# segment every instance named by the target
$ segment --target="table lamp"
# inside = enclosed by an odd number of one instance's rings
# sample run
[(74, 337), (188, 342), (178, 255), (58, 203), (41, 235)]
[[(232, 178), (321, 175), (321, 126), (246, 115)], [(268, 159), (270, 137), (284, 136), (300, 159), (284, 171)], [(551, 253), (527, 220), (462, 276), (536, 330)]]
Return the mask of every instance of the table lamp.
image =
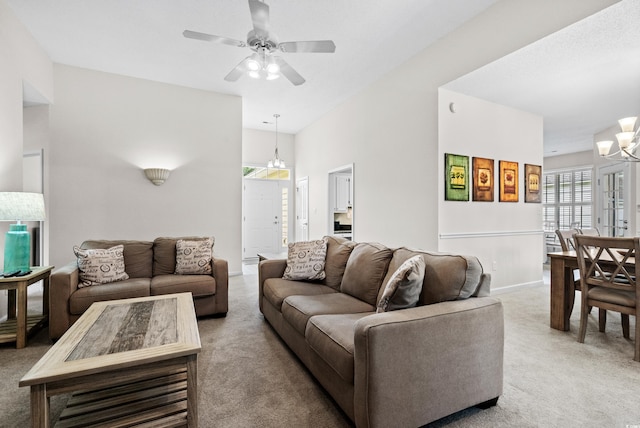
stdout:
[(45, 219), (45, 214), (44, 199), (42, 193), (14, 192), (0, 192), (0, 221), (17, 221), (16, 225), (11, 223), (9, 231), (6, 234), (4, 256), (4, 270), (5, 274), (11, 273), (17, 271), (26, 272), (30, 270), (30, 237), (27, 229), (27, 225), (20, 222), (25, 221), (41, 221)]

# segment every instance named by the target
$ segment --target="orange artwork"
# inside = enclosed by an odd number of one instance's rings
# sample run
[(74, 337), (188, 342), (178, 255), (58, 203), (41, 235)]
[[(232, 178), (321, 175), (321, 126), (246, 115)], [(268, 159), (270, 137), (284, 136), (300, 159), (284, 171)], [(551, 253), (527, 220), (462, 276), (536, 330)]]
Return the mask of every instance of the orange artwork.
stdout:
[(518, 191), (518, 162), (501, 161), (499, 162), (500, 194), (499, 198), (500, 202), (518, 202), (519, 198)]

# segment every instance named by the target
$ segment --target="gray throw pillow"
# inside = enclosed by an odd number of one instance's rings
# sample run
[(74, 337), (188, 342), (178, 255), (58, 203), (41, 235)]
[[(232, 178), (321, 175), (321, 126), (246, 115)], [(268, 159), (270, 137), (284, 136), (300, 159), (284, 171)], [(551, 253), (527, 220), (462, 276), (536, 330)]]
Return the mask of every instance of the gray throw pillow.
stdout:
[(413, 307), (417, 304), (422, 287), (425, 270), (425, 263), (422, 255), (416, 255), (406, 260), (393, 274), (389, 280), (379, 301), (377, 307), (377, 313)]

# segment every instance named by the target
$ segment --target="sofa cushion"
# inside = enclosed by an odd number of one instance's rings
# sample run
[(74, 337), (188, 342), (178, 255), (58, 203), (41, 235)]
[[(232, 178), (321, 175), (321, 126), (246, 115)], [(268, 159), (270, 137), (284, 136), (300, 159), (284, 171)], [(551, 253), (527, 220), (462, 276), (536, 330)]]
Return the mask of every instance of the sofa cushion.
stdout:
[(72, 293), (69, 299), (69, 309), (72, 315), (80, 315), (86, 311), (94, 302), (112, 300), (141, 297), (146, 297), (150, 295), (150, 278), (133, 278), (127, 280), (81, 288)]
[(425, 275), (418, 305), (424, 305), (453, 300), (464, 299), (472, 296), (480, 285), (483, 272), (482, 266), (476, 257), (471, 256), (414, 250), (406, 248), (399, 248), (395, 250), (389, 266), (389, 271), (383, 284), (386, 285), (392, 274), (404, 261), (416, 255), (422, 255), (425, 261)]
[(124, 254), (125, 270), (130, 278), (150, 278), (152, 274), (153, 248), (153, 243), (148, 241), (124, 240), (87, 240), (82, 243), (81, 248), (86, 249), (106, 249), (118, 245), (123, 245), (124, 249)]
[(212, 262), (212, 251), (213, 241), (211, 237), (203, 240), (192, 240), (180, 239), (176, 241), (176, 262), (175, 273), (183, 275), (186, 274), (211, 275), (212, 271), (211, 260)]
[(335, 289), (340, 291), (340, 287), (347, 262), (352, 251), (355, 247), (356, 243), (345, 238), (334, 236), (327, 236), (327, 251), (325, 265), (325, 278), (322, 283)]
[(326, 237), (320, 240), (308, 241), (301, 241), (288, 244), (288, 252), (287, 265), (282, 279), (297, 280), (321, 280), (325, 278), (325, 271), (324, 271), (327, 247), (327, 241)]
[(419, 299), (425, 272), (425, 262), (421, 255), (416, 255), (406, 260), (392, 275), (383, 290), (382, 295), (377, 304), (377, 313), (407, 308), (415, 307)]
[[(199, 237), (191, 236), (189, 237), (162, 237), (156, 238), (153, 242), (153, 276), (171, 274), (175, 273), (176, 259), (176, 244), (179, 239), (188, 240), (204, 240), (210, 238), (208, 237)], [(209, 237), (212, 239), (213, 244), (215, 244), (215, 237)]]
[(304, 336), (307, 323), (310, 317), (315, 315), (334, 314), (350, 314), (376, 311), (373, 306), (349, 295), (344, 293), (333, 293), (329, 294), (310, 296), (291, 296), (286, 298), (282, 304), (281, 311), (284, 319), (297, 331)]
[(187, 292), (191, 292), (194, 297), (213, 295), (216, 293), (216, 279), (210, 275), (159, 275), (151, 278), (150, 291), (150, 295), (160, 295)]
[(336, 290), (318, 283), (285, 280), (281, 278), (270, 278), (265, 280), (263, 287), (263, 296), (268, 301), (279, 311), (281, 311), (283, 301), (288, 297), (294, 295), (316, 295), (333, 293), (337, 293)]
[(345, 381), (353, 384), (354, 380), (354, 334), (356, 321), (372, 314), (367, 312), (366, 313), (317, 315), (310, 318), (307, 324), (305, 332), (305, 338), (308, 344), (316, 353), (319, 357), (323, 360)]
[(77, 264), (79, 272), (79, 279), (78, 288), (109, 283), (129, 279), (129, 275), (125, 271), (125, 266), (122, 245), (117, 245), (107, 249), (82, 249), (74, 245), (73, 250), (77, 258)]
[(378, 243), (359, 243), (353, 250), (347, 262), (341, 285), (341, 291), (357, 298), (371, 305), (375, 305), (378, 299), (378, 295), (382, 282), (385, 277), (389, 263), (393, 254), (392, 250)]

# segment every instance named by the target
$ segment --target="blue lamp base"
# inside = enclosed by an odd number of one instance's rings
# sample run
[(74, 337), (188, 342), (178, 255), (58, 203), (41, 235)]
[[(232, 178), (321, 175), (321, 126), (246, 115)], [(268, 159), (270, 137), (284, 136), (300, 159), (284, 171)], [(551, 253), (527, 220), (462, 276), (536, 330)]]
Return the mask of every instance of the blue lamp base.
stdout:
[(4, 263), (4, 272), (7, 273), (19, 270), (25, 272), (30, 270), (30, 238), (26, 224), (11, 224), (10, 229), (6, 234), (5, 240)]

